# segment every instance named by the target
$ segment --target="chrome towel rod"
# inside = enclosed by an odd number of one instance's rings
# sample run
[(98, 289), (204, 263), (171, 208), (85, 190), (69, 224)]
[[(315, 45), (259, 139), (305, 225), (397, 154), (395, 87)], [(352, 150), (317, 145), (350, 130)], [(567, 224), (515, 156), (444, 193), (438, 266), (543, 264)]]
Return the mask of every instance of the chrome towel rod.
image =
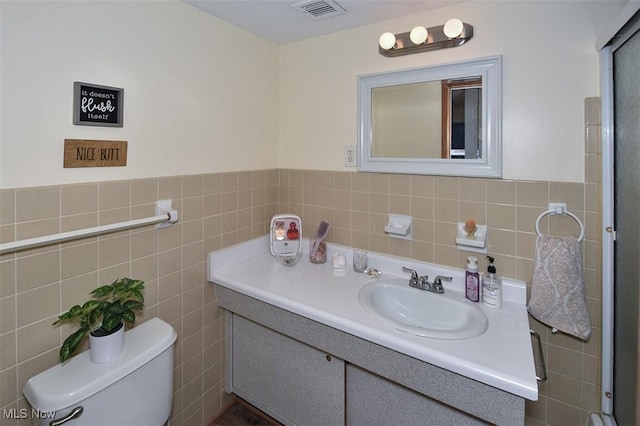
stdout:
[[(534, 356), (534, 361), (537, 381), (542, 382), (547, 380), (547, 376), (546, 367), (544, 360), (544, 355), (542, 347), (541, 339), (538, 333), (530, 328), (530, 334), (532, 338), (532, 347)], [(537, 344), (533, 344), (534, 339)]]
[(555, 215), (567, 215), (573, 218), (578, 224), (580, 228), (580, 234), (577, 241), (581, 242), (584, 237), (584, 227), (582, 223), (578, 217), (574, 214), (567, 210), (567, 207), (565, 203), (549, 203), (549, 209), (544, 212), (540, 214), (536, 221), (535, 227), (538, 237), (543, 236), (539, 228), (539, 224), (542, 218), (548, 214)]
[[(68, 241), (84, 237), (93, 236), (100, 234), (139, 227), (154, 224), (163, 224), (161, 226), (167, 226), (178, 221), (178, 211), (170, 208), (170, 200), (164, 200), (156, 203), (156, 216), (111, 224), (71, 231), (39, 237), (0, 244), (0, 254), (61, 242)], [(168, 207), (166, 203), (160, 204), (164, 202), (169, 201)]]

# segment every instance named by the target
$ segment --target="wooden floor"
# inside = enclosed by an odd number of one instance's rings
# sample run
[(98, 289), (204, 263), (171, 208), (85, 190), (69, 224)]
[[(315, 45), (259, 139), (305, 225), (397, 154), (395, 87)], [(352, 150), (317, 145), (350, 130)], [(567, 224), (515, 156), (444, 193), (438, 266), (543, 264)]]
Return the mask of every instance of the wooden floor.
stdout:
[(209, 424), (209, 426), (281, 426), (281, 424), (256, 408), (241, 399), (238, 398)]

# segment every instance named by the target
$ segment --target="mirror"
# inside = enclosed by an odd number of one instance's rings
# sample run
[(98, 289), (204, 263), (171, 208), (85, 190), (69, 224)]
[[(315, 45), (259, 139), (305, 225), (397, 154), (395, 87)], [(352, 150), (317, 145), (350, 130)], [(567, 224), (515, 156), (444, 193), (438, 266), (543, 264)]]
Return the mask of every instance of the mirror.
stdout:
[(501, 125), (501, 57), (497, 56), (430, 67), (362, 76), (358, 78), (359, 101), (358, 106), (359, 122), (358, 171), (464, 176), (501, 177), (502, 172)]

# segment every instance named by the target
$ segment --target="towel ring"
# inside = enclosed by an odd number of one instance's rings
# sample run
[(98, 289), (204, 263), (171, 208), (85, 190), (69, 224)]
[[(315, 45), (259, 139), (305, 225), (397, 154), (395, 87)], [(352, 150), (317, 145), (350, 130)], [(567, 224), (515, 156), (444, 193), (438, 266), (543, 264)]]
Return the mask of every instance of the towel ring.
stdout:
[(539, 224), (542, 218), (548, 214), (555, 215), (567, 215), (573, 218), (578, 224), (580, 228), (580, 234), (578, 238), (578, 242), (582, 241), (584, 237), (584, 227), (582, 223), (578, 217), (574, 214), (567, 210), (562, 208), (558, 209), (550, 209), (544, 212), (537, 218), (535, 226), (538, 237), (543, 236), (539, 228)]

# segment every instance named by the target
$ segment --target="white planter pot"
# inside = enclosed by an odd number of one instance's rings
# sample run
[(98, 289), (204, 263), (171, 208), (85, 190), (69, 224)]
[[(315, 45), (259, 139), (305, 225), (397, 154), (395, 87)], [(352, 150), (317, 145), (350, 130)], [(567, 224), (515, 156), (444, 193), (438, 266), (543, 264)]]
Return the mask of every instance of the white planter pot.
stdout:
[(105, 363), (117, 358), (122, 351), (124, 346), (124, 336), (125, 328), (123, 323), (121, 326), (116, 332), (106, 336), (97, 336), (89, 335), (90, 341), (90, 360), (95, 363)]

